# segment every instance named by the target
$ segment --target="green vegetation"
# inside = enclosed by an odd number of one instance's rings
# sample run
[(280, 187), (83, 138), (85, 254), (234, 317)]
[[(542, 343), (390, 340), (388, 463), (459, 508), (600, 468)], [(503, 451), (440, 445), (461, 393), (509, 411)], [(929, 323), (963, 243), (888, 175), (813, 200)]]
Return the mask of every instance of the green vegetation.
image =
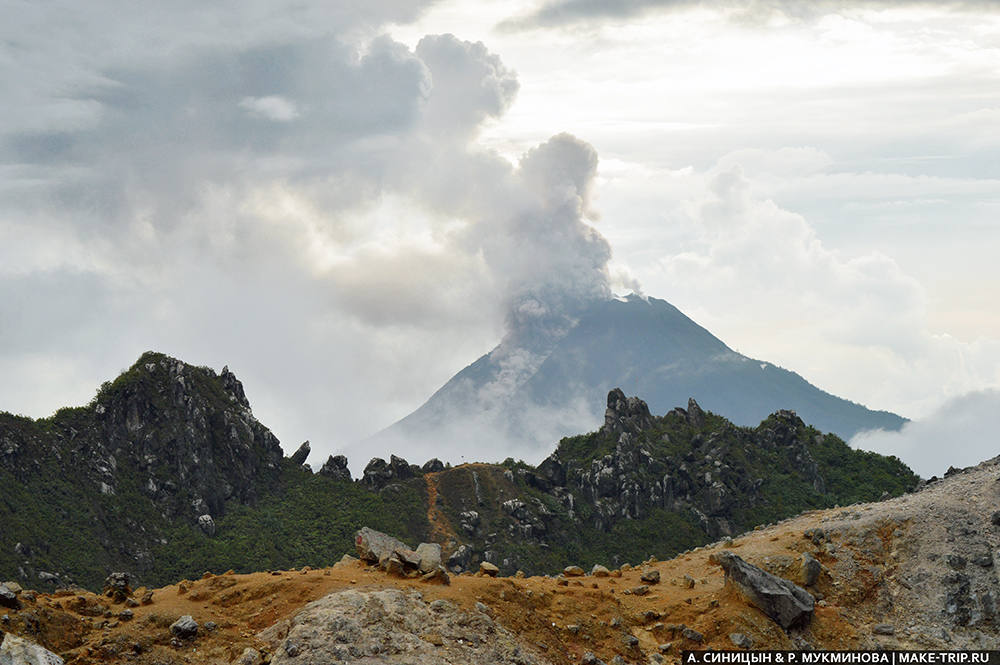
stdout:
[(327, 566), (337, 562), (344, 553), (354, 553), (354, 532), (364, 525), (396, 536), (415, 547), (428, 533), (426, 497), (423, 479), (415, 479), (387, 489), (382, 493), (372, 492), (357, 483), (330, 479), (285, 465), (279, 489), (253, 506), (233, 505), (218, 523), (216, 535), (209, 537), (193, 525), (177, 525), (167, 536), (168, 542), (154, 551), (157, 575), (164, 583), (197, 574), (206, 570), (221, 572), (232, 568), (238, 572)]
[[(148, 353), (114, 381), (104, 383), (88, 406), (62, 409), (40, 421), (0, 412), (0, 577), (41, 588), (40, 571), (96, 589), (111, 570), (126, 570), (144, 584), (159, 585), (211, 572), (328, 566), (353, 549), (353, 533), (363, 525), (389, 533), (413, 545), (429, 537), (426, 478), (417, 476), (373, 491), (363, 484), (314, 475), (284, 459), (276, 440), (235, 397), (231, 375), (223, 378), (210, 369), (189, 366), (160, 354)], [(509, 458), (501, 465), (463, 465), (435, 474), (440, 509), (455, 540), (445, 546), (471, 545), (475, 561), (487, 554), (508, 573), (519, 568), (533, 574), (554, 572), (569, 564), (636, 562), (651, 555), (663, 558), (707, 542), (727, 531), (735, 533), (809, 509), (900, 495), (919, 479), (898, 459), (852, 449), (835, 435), (824, 435), (786, 411), (771, 416), (755, 428), (738, 427), (712, 412), (690, 419), (681, 410), (653, 420), (651, 427), (627, 436), (601, 431), (563, 439), (552, 457), (538, 468)], [(215, 520), (216, 533), (207, 536), (197, 525), (197, 517), (209, 507)], [(462, 518), (470, 510), (479, 514), (475, 521)]]

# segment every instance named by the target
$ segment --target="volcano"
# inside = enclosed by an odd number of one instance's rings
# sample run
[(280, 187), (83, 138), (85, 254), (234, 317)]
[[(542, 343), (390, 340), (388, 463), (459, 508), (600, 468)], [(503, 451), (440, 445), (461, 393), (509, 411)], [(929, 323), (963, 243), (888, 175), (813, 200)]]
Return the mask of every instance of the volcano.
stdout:
[(776, 410), (790, 410), (823, 431), (835, 433), (846, 440), (859, 431), (877, 429), (898, 430), (907, 420), (890, 412), (873, 410), (823, 391), (794, 372), (770, 363), (739, 354), (665, 300), (634, 295), (593, 302), (564, 331), (543, 343), (525, 336), (509, 335), (497, 347), (460, 371), (415, 411), (373, 436), (372, 440), (399, 449), (411, 442), (430, 443), (443, 448), (497, 446), (496, 450), (530, 459), (545, 454), (562, 436), (595, 429), (602, 424), (605, 397), (610, 389), (620, 387), (628, 394), (643, 395), (653, 413), (661, 414), (693, 398), (703, 407), (742, 425), (755, 425)]

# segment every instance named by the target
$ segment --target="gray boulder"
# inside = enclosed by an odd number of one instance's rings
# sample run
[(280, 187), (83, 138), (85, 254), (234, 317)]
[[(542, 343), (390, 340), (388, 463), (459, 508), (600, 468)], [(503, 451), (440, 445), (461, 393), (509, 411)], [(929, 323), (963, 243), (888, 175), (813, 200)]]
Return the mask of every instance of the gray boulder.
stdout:
[(40, 581), (54, 585), (58, 584), (60, 580), (59, 575), (50, 572), (44, 571), (38, 571), (37, 576)]
[(415, 551), (419, 559), (418, 569), (423, 573), (427, 573), (435, 570), (442, 565), (442, 556), (440, 544), (432, 543), (421, 543)]
[(393, 471), (391, 466), (382, 458), (372, 458), (363, 471), (362, 482), (371, 489), (377, 490), (380, 489), (392, 481), (393, 477)]
[(197, 523), (202, 532), (209, 536), (213, 536), (216, 532), (216, 524), (213, 518), (210, 514), (203, 514), (198, 517)]
[(420, 556), (401, 541), (393, 537), (364, 526), (355, 536), (356, 550), (359, 558), (370, 563), (376, 563), (386, 571), (401, 574), (408, 570), (417, 570), (420, 565)]
[(438, 582), (445, 585), (450, 584), (450, 577), (444, 566), (438, 566), (437, 568), (421, 576), (421, 581), (426, 582)]
[(264, 661), (262, 655), (255, 649), (248, 647), (243, 652), (239, 658), (235, 661), (234, 665), (263, 665)]
[(0, 606), (1, 606), (13, 609), (17, 609), (20, 607), (20, 603), (15, 593), (9, 587), (4, 584), (0, 584)]
[(681, 630), (681, 634), (684, 638), (695, 642), (700, 643), (704, 642), (704, 635), (698, 631), (686, 626), (682, 626)]
[(726, 583), (732, 585), (751, 603), (784, 628), (806, 624), (811, 620), (815, 603), (814, 597), (804, 589), (789, 581), (776, 576), (746, 562), (738, 556), (728, 551), (713, 553), (711, 560), (721, 566), (725, 572)]
[(403, 564), (405, 568), (412, 569), (419, 569), (421, 561), (420, 557), (415, 551), (405, 547), (393, 550), (392, 556), (397, 559)]
[(188, 639), (193, 638), (197, 635), (199, 627), (197, 623), (190, 614), (182, 616), (170, 626), (170, 632), (176, 637), (182, 639)]
[(42, 647), (21, 637), (10, 634), (2, 635), (3, 641), (0, 645), (0, 665), (63, 665), (64, 661), (61, 657)]
[(359, 560), (359, 559), (349, 554), (344, 554), (341, 558), (334, 566), (337, 567), (343, 567), (355, 565)]
[(822, 566), (818, 560), (808, 552), (804, 552), (801, 557), (800, 576), (800, 580), (804, 586), (811, 586), (816, 583), (822, 570)]
[(412, 477), (415, 475), (414, 468), (404, 459), (395, 455), (390, 455), (389, 466), (392, 472), (393, 479), (398, 480), (404, 480)]

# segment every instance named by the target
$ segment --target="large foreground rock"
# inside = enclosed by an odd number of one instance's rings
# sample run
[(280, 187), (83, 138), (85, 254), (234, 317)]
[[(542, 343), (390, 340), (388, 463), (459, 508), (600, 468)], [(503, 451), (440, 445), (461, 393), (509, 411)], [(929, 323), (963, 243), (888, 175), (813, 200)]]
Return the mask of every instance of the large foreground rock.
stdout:
[(813, 597), (806, 590), (791, 582), (776, 576), (748, 563), (738, 556), (728, 551), (721, 551), (712, 555), (712, 560), (724, 569), (727, 584), (732, 584), (751, 603), (784, 628), (807, 624), (811, 619), (815, 602)]
[(4, 640), (0, 646), (0, 665), (63, 665), (64, 661), (61, 657), (26, 639), (9, 634), (0, 634), (0, 639)]
[(425, 602), (420, 594), (390, 589), (372, 592), (345, 591), (331, 594), (308, 605), (292, 619), (279, 622), (258, 636), (272, 645), (272, 665), (327, 665), (331, 663), (350, 662), (394, 665), (549, 665), (546, 661), (519, 642), (518, 638), (497, 624), (482, 611), (465, 612), (446, 600)]
[(356, 532), (355, 539), (357, 554), (361, 560), (372, 563), (382, 563), (392, 557), (393, 553), (399, 551), (411, 552), (410, 548), (403, 542), (391, 536), (364, 526), (363, 528)]

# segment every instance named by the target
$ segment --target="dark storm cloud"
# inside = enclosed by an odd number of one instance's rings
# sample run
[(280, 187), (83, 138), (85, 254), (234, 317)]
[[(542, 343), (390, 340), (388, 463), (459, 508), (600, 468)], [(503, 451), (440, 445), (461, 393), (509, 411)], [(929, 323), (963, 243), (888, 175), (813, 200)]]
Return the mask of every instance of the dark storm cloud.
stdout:
[(378, 160), (365, 157), (375, 151), (356, 144), (363, 137), (402, 135), (413, 127), (431, 85), (427, 68), (404, 46), (384, 37), (373, 40), (363, 55), (333, 39), (316, 39), (302, 43), (260, 46), (237, 52), (204, 49), (173, 61), (138, 67), (119, 66), (102, 71), (102, 85), (75, 90), (76, 99), (99, 105), (97, 119), (90, 127), (14, 133), (4, 137), (2, 157), (20, 165), (76, 167), (73, 177), (63, 177), (55, 189), (69, 208), (79, 209), (80, 199), (98, 201), (103, 221), (130, 215), (129, 198), (155, 199), (160, 219), (168, 220), (195, 202), (197, 183), (255, 178), (267, 159), (286, 158), (282, 168), (284, 177), (307, 177), (339, 168), (369, 168), (371, 177), (377, 177)]
[(998, 10), (1000, 6), (995, 0), (867, 0), (817, 0), (810, 2), (800, 2), (793, 0), (724, 0), (720, 2), (706, 3), (695, 0), (555, 0), (543, 4), (536, 10), (524, 16), (511, 18), (501, 23), (501, 29), (513, 30), (563, 26), (596, 21), (624, 19), (650, 12), (665, 12), (703, 7), (724, 10), (735, 20), (754, 22), (776, 15), (799, 20), (806, 20), (849, 9), (888, 9), (902, 7), (946, 8), (961, 11)]

